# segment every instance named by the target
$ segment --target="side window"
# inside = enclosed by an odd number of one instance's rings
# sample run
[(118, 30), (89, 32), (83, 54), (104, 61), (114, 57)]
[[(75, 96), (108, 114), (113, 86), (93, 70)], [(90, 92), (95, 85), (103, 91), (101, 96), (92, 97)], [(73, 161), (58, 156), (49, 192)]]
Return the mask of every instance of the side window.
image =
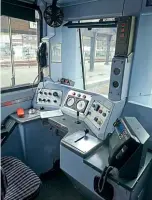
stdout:
[(9, 18), (4, 16), (1, 16), (1, 32), (0, 49), (0, 57), (1, 75), (1, 88), (5, 87), (9, 87), (12, 86), (12, 75), (11, 58), (11, 52), (10, 43), (9, 26)]
[(38, 26), (38, 22), (33, 22), (5, 16), (1, 16), (1, 31), (0, 52), (1, 74), (1, 88), (19, 86), (17, 85), (31, 84), (34, 82), (33, 81), (38, 74), (38, 66), (36, 56), (37, 58), (37, 50), (39, 39)]
[(111, 63), (115, 52), (116, 36), (116, 28), (91, 28), (93, 29), (89, 30), (86, 28), (81, 28), (82, 49), (83, 53), (84, 73), (85, 88), (86, 90), (106, 95), (108, 95), (109, 89), (110, 78), (111, 68)]

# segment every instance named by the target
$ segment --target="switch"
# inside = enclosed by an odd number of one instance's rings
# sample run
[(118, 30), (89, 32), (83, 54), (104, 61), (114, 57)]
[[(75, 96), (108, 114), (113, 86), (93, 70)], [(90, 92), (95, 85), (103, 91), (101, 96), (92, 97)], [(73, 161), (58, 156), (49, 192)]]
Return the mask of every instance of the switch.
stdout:
[(54, 103), (57, 103), (57, 100), (54, 100)]
[(50, 99), (46, 100), (49, 102), (50, 102)]
[(46, 99), (43, 99), (44, 102), (46, 102)]
[(44, 92), (45, 95), (47, 95), (47, 92)]
[(97, 116), (96, 118), (95, 116), (94, 121), (96, 121), (97, 123), (98, 119)]
[(42, 101), (41, 97), (40, 99), (39, 97), (39, 101)]
[(52, 93), (50, 92), (47, 94), (52, 95)]
[(96, 105), (94, 104), (92, 104), (92, 106), (94, 109)]
[(97, 123), (100, 125), (102, 125), (102, 121), (98, 120)]
[(84, 100), (86, 97), (86, 95), (83, 95)]
[(43, 94), (43, 92), (41, 91), (38, 93)]
[(102, 112), (101, 108), (99, 111), (100, 115)]
[(57, 92), (53, 92), (53, 96), (56, 97), (58, 97), (58, 93)]
[(106, 113), (101, 114), (104, 116), (102, 117), (106, 117)]
[(98, 111), (100, 107), (101, 106), (97, 104), (93, 104), (92, 106), (96, 112), (97, 111)]
[(92, 112), (88, 111), (87, 115), (91, 115), (91, 113)]
[(94, 109), (96, 111), (98, 111), (100, 107), (97, 103)]
[(81, 94), (76, 95), (79, 97), (81, 97)]

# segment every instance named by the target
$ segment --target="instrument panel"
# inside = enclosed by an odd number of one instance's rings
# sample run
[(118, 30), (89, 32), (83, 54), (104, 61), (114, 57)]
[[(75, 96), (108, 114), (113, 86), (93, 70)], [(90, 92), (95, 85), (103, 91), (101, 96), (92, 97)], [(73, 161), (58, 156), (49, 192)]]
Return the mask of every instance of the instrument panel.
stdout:
[(109, 117), (110, 111), (107, 107), (98, 101), (94, 101), (91, 106), (87, 114), (87, 118), (99, 131), (108, 117)]
[(81, 113), (84, 113), (87, 107), (87, 106), (91, 99), (92, 98), (91, 95), (88, 95), (80, 92), (74, 91), (70, 91), (67, 96), (64, 106), (72, 110), (77, 111)]
[(60, 90), (54, 90), (42, 88), (38, 88), (37, 93), (37, 98), (36, 100), (37, 104), (41, 105), (44, 104), (42, 105), (53, 106), (60, 106), (62, 101), (62, 91)]

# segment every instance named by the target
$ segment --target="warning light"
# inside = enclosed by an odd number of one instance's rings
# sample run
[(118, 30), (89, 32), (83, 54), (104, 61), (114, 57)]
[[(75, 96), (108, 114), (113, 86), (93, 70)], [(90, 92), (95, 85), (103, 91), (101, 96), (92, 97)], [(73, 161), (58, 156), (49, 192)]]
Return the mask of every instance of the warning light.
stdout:
[(23, 118), (25, 113), (24, 114), (24, 109), (22, 108), (18, 108), (17, 111), (17, 115), (19, 118)]

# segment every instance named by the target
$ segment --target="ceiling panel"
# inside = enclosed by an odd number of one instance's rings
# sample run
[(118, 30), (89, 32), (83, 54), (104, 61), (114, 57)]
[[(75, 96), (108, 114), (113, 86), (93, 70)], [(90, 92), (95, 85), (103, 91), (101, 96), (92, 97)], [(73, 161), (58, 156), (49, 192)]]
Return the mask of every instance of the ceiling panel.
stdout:
[[(57, 4), (61, 6), (65, 6), (72, 5), (80, 4), (88, 2), (98, 1), (96, 0), (58, 0)], [(52, 0), (45, 0), (45, 2), (52, 4)]]

